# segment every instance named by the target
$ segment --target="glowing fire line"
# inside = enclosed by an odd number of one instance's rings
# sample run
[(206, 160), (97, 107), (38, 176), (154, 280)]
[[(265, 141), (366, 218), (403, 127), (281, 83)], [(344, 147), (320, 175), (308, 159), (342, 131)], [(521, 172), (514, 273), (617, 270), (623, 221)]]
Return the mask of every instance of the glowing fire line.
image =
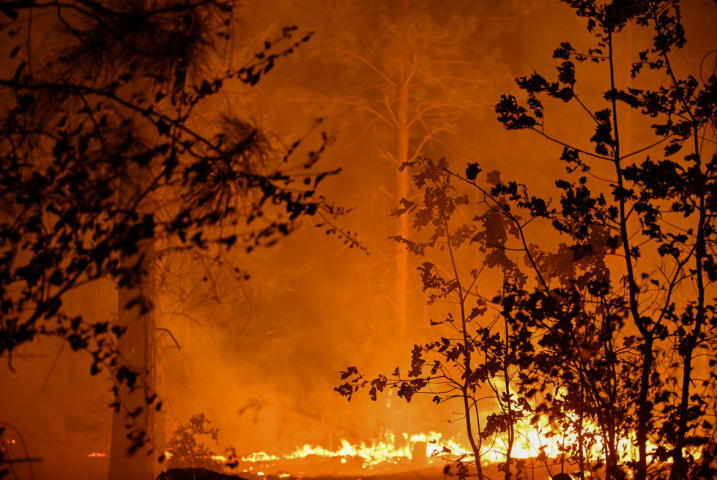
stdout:
[[(280, 456), (259, 452), (244, 456), (239, 459), (248, 463), (272, 463), (284, 460), (302, 459), (311, 456), (330, 458), (340, 457), (342, 463), (346, 463), (351, 459), (363, 459), (362, 468), (368, 468), (384, 464), (396, 463), (404, 459), (411, 460), (417, 443), (426, 443), (426, 458), (440, 458), (444, 460), (454, 460), (459, 457), (468, 462), (474, 461), (472, 450), (451, 439), (441, 440), (443, 434), (432, 431), (426, 434), (409, 435), (403, 432), (404, 446), (397, 446), (394, 433), (389, 432), (369, 446), (363, 442), (358, 445), (352, 445), (347, 439), (340, 439), (341, 446), (335, 450), (308, 444), (299, 447), (292, 453)], [(534, 459), (544, 452), (545, 458), (558, 458), (561, 454), (561, 443), (571, 444), (577, 441), (576, 435), (546, 434), (546, 429), (538, 426), (524, 426), (516, 426), (516, 435), (511, 454), (512, 459)], [(499, 437), (495, 442), (489, 445), (484, 441), (481, 450), (481, 463), (485, 465), (504, 461), (507, 447), (504, 439)], [(635, 438), (626, 438), (618, 442), (623, 461), (638, 459)], [(598, 455), (604, 450), (603, 442), (599, 435), (594, 435), (595, 442), (586, 447), (590, 455)], [(655, 446), (648, 444), (648, 452)]]
[[(425, 444), (426, 459), (437, 458), (444, 460), (454, 460), (459, 457), (468, 462), (472, 462), (474, 458), (471, 450), (451, 439), (441, 440), (443, 434), (431, 431), (427, 434), (410, 435), (403, 433), (403, 446), (397, 446), (395, 433), (387, 432), (383, 438), (368, 445), (363, 442), (358, 445), (353, 445), (346, 439), (340, 439), (340, 448), (333, 450), (307, 444), (297, 448), (293, 453), (277, 456), (262, 451), (243, 456), (239, 460), (248, 463), (265, 464), (302, 459), (312, 456), (327, 458), (340, 458), (341, 463), (346, 463), (350, 460), (362, 459), (362, 468), (369, 468), (385, 464), (395, 464), (403, 460), (412, 460), (418, 444)], [(544, 434), (545, 429), (538, 426), (525, 428), (521, 425), (516, 428), (516, 435), (511, 454), (513, 459), (522, 459), (537, 458), (543, 451), (546, 458), (558, 458), (561, 453), (560, 447), (562, 442), (575, 443), (577, 439), (575, 433), (563, 436), (559, 434)], [(481, 449), (481, 463), (485, 465), (504, 461), (506, 448), (505, 439), (498, 437), (496, 442), (488, 445), (484, 442)], [(624, 438), (618, 444), (623, 461), (638, 459), (635, 438)], [(593, 433), (594, 442), (586, 448), (589, 455), (598, 455), (603, 451), (604, 445), (601, 437)], [(211, 455), (212, 460), (225, 463), (227, 458), (221, 455)], [(87, 457), (108, 457), (105, 453), (92, 452)], [(654, 445), (648, 443), (648, 452), (654, 449)], [(167, 460), (172, 456), (169, 452), (165, 452)], [(698, 456), (698, 452), (689, 452)]]
[[(473, 452), (451, 439), (441, 441), (443, 434), (431, 431), (427, 434), (419, 434), (410, 436), (406, 433), (402, 433), (405, 441), (404, 446), (397, 446), (395, 434), (391, 432), (386, 433), (383, 438), (369, 445), (363, 442), (358, 445), (352, 445), (347, 439), (340, 439), (341, 446), (336, 450), (330, 450), (323, 447), (306, 444), (298, 448), (292, 453), (280, 456), (272, 455), (262, 452), (257, 452), (241, 457), (241, 461), (251, 463), (271, 463), (283, 460), (292, 460), (305, 458), (311, 456), (330, 458), (340, 457), (343, 464), (350, 459), (363, 459), (362, 468), (370, 468), (381, 464), (394, 463), (404, 459), (411, 460), (417, 443), (426, 443), (426, 458), (443, 457), (449, 454), (453, 456), (461, 456), (470, 462)], [(527, 458), (531, 456), (535, 457), (538, 452), (537, 447), (532, 454), (527, 450), (515, 445), (513, 458)], [(501, 454), (489, 450), (484, 450), (482, 458), (485, 463), (492, 463), (500, 460)]]

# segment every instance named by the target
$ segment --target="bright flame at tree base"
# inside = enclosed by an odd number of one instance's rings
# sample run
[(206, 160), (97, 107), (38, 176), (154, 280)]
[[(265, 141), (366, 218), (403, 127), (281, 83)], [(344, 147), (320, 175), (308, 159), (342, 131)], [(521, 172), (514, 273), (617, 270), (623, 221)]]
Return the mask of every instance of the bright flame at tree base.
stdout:
[[(260, 452), (240, 457), (242, 469), (261, 475), (268, 471), (283, 472), (297, 469), (307, 473), (316, 469), (322, 469), (320, 465), (332, 467), (334, 473), (358, 472), (364, 470), (375, 470), (391, 471), (443, 466), (445, 462), (461, 461), (473, 464), (475, 459), (467, 441), (444, 439), (442, 434), (432, 431), (426, 434), (409, 435), (405, 433), (399, 436), (390, 431), (369, 445), (362, 443), (354, 445), (345, 439), (340, 439), (340, 448), (332, 449), (306, 444), (287, 455), (276, 455)], [(561, 447), (562, 443), (573, 444), (577, 441), (574, 434), (564, 435), (547, 433), (549, 429), (534, 426), (526, 428), (516, 428), (511, 458), (519, 461), (524, 460), (524, 468), (540, 468), (564, 463)], [(507, 445), (499, 438), (491, 443), (485, 442), (481, 447), (481, 464), (485, 466), (504, 463)], [(621, 463), (637, 459), (638, 455), (634, 438), (620, 440)], [(594, 434), (592, 443), (586, 446), (586, 456), (594, 456), (602, 451), (604, 446), (600, 437)], [(654, 445), (649, 444), (648, 452), (654, 451)]]
[[(454, 439), (443, 439), (443, 434), (432, 431), (426, 434), (409, 435), (404, 433), (397, 439), (393, 432), (388, 432), (381, 438), (369, 445), (363, 442), (355, 446), (345, 439), (341, 439), (339, 448), (333, 450), (318, 446), (306, 444), (296, 449), (293, 453), (278, 456), (264, 452), (258, 452), (243, 456), (240, 460), (246, 469), (248, 463), (251, 467), (282, 466), (303, 459), (338, 459), (341, 464), (348, 464), (366, 469), (395, 465), (401, 465), (419, 467), (428, 466), (441, 460), (454, 461), (460, 458), (466, 462), (474, 462), (472, 450)], [(518, 459), (536, 458), (543, 449), (546, 455), (553, 458), (558, 455), (558, 443), (556, 439), (543, 439), (535, 432), (513, 445), (512, 457)], [(504, 461), (505, 457), (501, 450), (502, 445), (493, 445), (482, 449), (481, 463), (485, 465)]]
[[(371, 469), (374, 474), (443, 466), (447, 462), (461, 461), (470, 464), (474, 464), (473, 452), (461, 442), (453, 439), (444, 439), (443, 434), (431, 431), (426, 434), (409, 435), (404, 433), (397, 437), (391, 430), (369, 445), (363, 442), (355, 446), (345, 439), (340, 439), (340, 448), (332, 449), (305, 444), (289, 454), (277, 455), (260, 452), (244, 455), (239, 458), (242, 469), (256, 476), (272, 475), (282, 478), (290, 477), (289, 470), (294, 474), (311, 476), (319, 472), (326, 473), (327, 467), (331, 474), (352, 474)], [(563, 436), (547, 433), (540, 427), (527, 429), (515, 429), (516, 438), (511, 453), (511, 458), (523, 463), (523, 468), (540, 468), (563, 464), (561, 445), (563, 441), (570, 444), (577, 440), (570, 435)], [(485, 467), (505, 462), (506, 445), (499, 437), (488, 446), (486, 441), (481, 447), (481, 464)], [(620, 440), (621, 462), (637, 459), (635, 438)], [(601, 438), (594, 436), (594, 441), (588, 448), (589, 454), (596, 454), (604, 448)], [(223, 464), (229, 460), (223, 455), (211, 455), (211, 459)], [(87, 457), (107, 457), (107, 454), (92, 452)], [(648, 445), (648, 452), (654, 450), (654, 445)], [(169, 452), (165, 452), (167, 460), (172, 456)]]

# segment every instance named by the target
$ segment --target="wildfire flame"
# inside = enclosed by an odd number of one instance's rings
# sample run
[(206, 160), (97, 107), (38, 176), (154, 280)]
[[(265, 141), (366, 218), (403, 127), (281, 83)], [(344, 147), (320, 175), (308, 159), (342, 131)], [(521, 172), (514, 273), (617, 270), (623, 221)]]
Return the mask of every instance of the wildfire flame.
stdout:
[[(430, 459), (436, 457), (445, 458), (449, 456), (453, 458), (460, 456), (469, 461), (472, 459), (472, 450), (453, 439), (442, 439), (443, 435), (437, 432), (433, 432), (410, 435), (406, 433), (402, 434), (404, 441), (401, 445), (397, 444), (395, 434), (389, 431), (382, 437), (370, 444), (363, 442), (357, 445), (352, 445), (347, 439), (340, 439), (340, 447), (334, 450), (308, 444), (299, 447), (292, 453), (280, 456), (267, 454), (266, 452), (258, 452), (243, 456), (240, 461), (250, 463), (272, 463), (284, 460), (302, 459), (311, 456), (330, 458), (340, 457), (343, 464), (350, 459), (362, 459), (362, 468), (370, 468), (378, 465), (396, 463), (402, 460), (412, 460), (415, 448), (420, 448), (419, 444), (425, 444), (426, 458)], [(541, 439), (537, 432), (532, 432), (513, 447), (513, 458), (523, 458), (534, 457), (538, 456), (540, 446), (547, 445), (556, 450), (556, 439)], [(482, 453), (482, 462), (491, 464), (505, 459), (494, 444), (491, 448), (483, 448)]]
[[(404, 442), (397, 442), (395, 433), (389, 431), (371, 444), (362, 443), (355, 445), (344, 439), (340, 439), (340, 447), (334, 450), (308, 444), (299, 447), (292, 453), (279, 456), (261, 452), (253, 453), (240, 458), (241, 462), (260, 464), (276, 464), (280, 462), (306, 458), (310, 456), (329, 458), (340, 458), (342, 464), (359, 458), (362, 462), (362, 468), (367, 469), (378, 466), (396, 464), (402, 461), (412, 460), (415, 453), (425, 444), (427, 462), (432, 463), (431, 459), (452, 460), (459, 458), (469, 462), (474, 460), (472, 449), (454, 438), (444, 439), (442, 434), (434, 431), (414, 435), (402, 434)], [(549, 426), (529, 425), (527, 423), (516, 425), (515, 438), (511, 453), (512, 459), (559, 459), (562, 443), (570, 444), (576, 441), (575, 434), (562, 435), (552, 431)], [(484, 442), (481, 447), (481, 464), (488, 465), (505, 461), (507, 446), (504, 438), (498, 437), (495, 442)], [(638, 454), (634, 446), (634, 439), (627, 438), (620, 441), (620, 450), (624, 461), (637, 459)], [(588, 454), (600, 454), (603, 449), (602, 439), (595, 434), (595, 441), (586, 447)]]
[[(224, 456), (220, 455), (211, 455), (208, 457), (215, 461), (222, 462), (226, 462), (227, 460), (228, 459)], [(173, 455), (168, 451), (164, 451), (165, 459), (170, 459)], [(202, 457), (200, 456), (199, 458), (207, 458), (206, 456)]]
[(242, 461), (253, 463), (266, 463), (280, 460), (280, 458), (273, 455), (269, 455), (265, 452), (261, 451), (242, 457), (241, 460)]
[[(362, 441), (359, 445), (352, 445), (347, 439), (340, 439), (341, 446), (335, 450), (305, 444), (289, 454), (278, 456), (261, 451), (240, 457), (240, 461), (267, 466), (285, 461), (297, 460), (309, 457), (340, 458), (341, 464), (358, 459), (362, 461), (361, 468), (368, 469), (383, 465), (390, 465), (412, 460), (415, 453), (431, 464), (433, 457), (451, 461), (458, 458), (471, 463), (474, 459), (472, 450), (452, 439), (442, 439), (443, 434), (434, 431), (414, 435), (402, 434), (403, 440), (402, 445), (397, 445), (395, 433), (389, 431), (381, 438), (368, 445)], [(545, 427), (516, 425), (515, 438), (511, 454), (512, 459), (534, 459), (542, 453), (544, 458), (557, 459), (560, 454), (560, 446), (562, 442), (571, 443), (575, 441), (574, 434), (564, 436), (552, 434)], [(483, 444), (481, 450), (481, 463), (485, 466), (504, 461), (506, 449), (505, 439), (499, 438), (490, 445)], [(619, 445), (624, 461), (638, 459), (634, 438), (620, 440)], [(601, 452), (604, 446), (602, 439), (595, 435), (595, 441), (589, 447), (587, 453), (595, 454)], [(211, 455), (211, 459), (223, 463), (228, 462), (224, 455)], [(94, 452), (87, 455), (91, 458), (109, 457), (106, 453)], [(290, 474), (283, 472), (277, 474), (279, 478), (288, 478)], [(419, 451), (425, 444), (425, 458)], [(172, 458), (171, 452), (165, 452), (166, 459)], [(655, 445), (649, 444), (648, 451), (653, 450)], [(255, 475), (264, 476), (264, 472), (258, 471)], [(698, 457), (700, 452), (688, 452)]]

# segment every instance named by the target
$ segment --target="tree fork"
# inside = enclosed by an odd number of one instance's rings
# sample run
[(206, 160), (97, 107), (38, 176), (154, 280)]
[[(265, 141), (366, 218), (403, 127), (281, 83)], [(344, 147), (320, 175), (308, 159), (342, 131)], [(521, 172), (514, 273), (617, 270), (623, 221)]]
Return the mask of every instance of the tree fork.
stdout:
[(457, 284), (461, 313), (462, 330), (465, 349), (465, 362), (464, 366), (465, 370), (465, 379), (461, 389), (464, 407), (466, 424), (466, 431), (474, 456), (479, 480), (483, 480), (483, 473), (480, 461), (480, 445), (477, 445), (472, 431), (472, 422), (470, 410), (468, 387), (470, 379), (471, 365), (471, 351), (468, 347), (469, 343), (465, 310), (465, 300), (452, 248), (450, 241), (450, 232), (447, 219), (444, 218), (444, 222), (446, 241), (450, 255), (452, 267)]
[[(647, 400), (653, 361), (652, 348), (652, 336), (648, 326), (643, 324), (638, 310), (638, 289), (632, 264), (632, 256), (627, 225), (627, 216), (625, 210), (625, 204), (623, 176), (620, 153), (620, 142), (617, 112), (617, 100), (613, 94), (612, 99), (612, 110), (614, 138), (613, 156), (616, 170), (619, 199), (619, 227), (624, 249), (627, 274), (629, 301), (629, 308), (633, 319), (644, 339), (644, 345), (642, 371), (638, 404), (638, 420), (637, 437), (639, 456), (636, 480), (645, 480), (647, 475), (646, 447), (648, 423), (652, 407)], [(616, 93), (613, 42), (614, 44), (612, 27), (608, 33), (609, 61), (611, 92)]]
[[(688, 428), (687, 424), (689, 404), (693, 354), (699, 339), (705, 317), (705, 292), (703, 263), (706, 253), (704, 230), (705, 220), (708, 214), (705, 203), (705, 188), (699, 184), (699, 216), (696, 242), (695, 247), (695, 269), (698, 295), (696, 324), (692, 333), (688, 335), (685, 344), (682, 386), (678, 435), (674, 451), (674, 466), (670, 474), (670, 480), (676, 480), (687, 476), (687, 467), (683, 452)], [(668, 70), (675, 86), (680, 94), (680, 99), (688, 113), (692, 122), (693, 137), (696, 162), (702, 175), (702, 165), (699, 146), (699, 126), (684, 98), (683, 92), (679, 87), (666, 54), (665, 54)]]
[[(405, 51), (401, 55), (398, 80), (396, 84), (396, 159), (398, 166), (396, 173), (395, 203), (400, 204), (401, 200), (408, 197), (409, 185), (408, 169), (401, 167), (408, 161), (409, 145), (409, 135), (408, 114), (410, 90), (408, 76), (408, 57)], [(402, 336), (406, 336), (409, 332), (408, 317), (408, 251), (399, 243), (397, 247), (395, 288), (396, 294), (396, 315)], [(400, 216), (398, 220), (399, 224), (399, 234), (404, 238), (408, 238), (408, 216)], [(409, 9), (408, 0), (402, 0), (402, 13), (407, 19)]]

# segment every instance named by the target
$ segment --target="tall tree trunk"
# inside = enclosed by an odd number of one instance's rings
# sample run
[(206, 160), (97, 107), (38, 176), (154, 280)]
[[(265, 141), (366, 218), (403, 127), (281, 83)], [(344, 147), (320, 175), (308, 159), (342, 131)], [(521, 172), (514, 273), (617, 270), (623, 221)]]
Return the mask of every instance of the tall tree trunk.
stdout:
[[(165, 453), (167, 446), (167, 438), (166, 434), (167, 422), (167, 417), (164, 410), (157, 411), (155, 408), (151, 408), (154, 416), (152, 445), (155, 450), (155, 458)], [(155, 392), (160, 399), (166, 398), (166, 389), (164, 363), (164, 358), (158, 358), (156, 344), (153, 352), (155, 352), (154, 365), (154, 384)], [(154, 463), (153, 479), (162, 472), (162, 465), (158, 463)], [(161, 327), (161, 313), (155, 310), (154, 321), (155, 327), (159, 324)]]
[[(153, 271), (154, 251), (152, 240), (148, 239), (139, 245), (137, 254), (119, 259), (123, 266), (130, 268), (138, 264), (143, 278), (135, 285), (118, 288), (118, 324), (127, 329), (118, 342), (122, 365), (139, 374), (134, 388), (129, 388), (126, 383), (116, 384), (116, 394), (120, 407), (113, 415), (110, 457), (109, 480), (150, 480), (154, 478), (154, 462), (157, 452), (148, 452), (147, 443), (154, 434), (154, 407), (146, 401), (154, 395), (155, 326), (153, 301), (155, 292)], [(120, 187), (121, 200), (125, 206), (137, 199), (149, 180), (149, 172), (146, 168), (132, 174)], [(150, 207), (145, 199), (140, 205), (140, 214), (149, 212)], [(131, 453), (132, 447), (143, 442), (144, 446)], [(128, 308), (130, 302), (135, 304)]]
[[(652, 416), (653, 404), (648, 401), (652, 369), (654, 364), (653, 343), (654, 338), (649, 323), (643, 321), (638, 305), (639, 289), (632, 263), (633, 259), (627, 222), (626, 200), (622, 196), (619, 201), (619, 232), (622, 239), (627, 274), (629, 306), (630, 313), (633, 320), (644, 340), (640, 384), (640, 390), (636, 407), (638, 416), (636, 436), (639, 454), (635, 476), (635, 480), (647, 480), (647, 442), (650, 420)], [(618, 123), (617, 99), (612, 97), (612, 119), (614, 135), (614, 148), (613, 156), (616, 169), (617, 183), (619, 190), (625, 188), (623, 182), (623, 172), (621, 164), (621, 130)], [(611, 30), (608, 37), (610, 77), (611, 91), (616, 91), (615, 76), (614, 36)]]
[[(699, 193), (699, 216), (695, 249), (695, 274), (697, 294), (695, 323), (692, 332), (687, 334), (680, 346), (679, 350), (683, 358), (682, 377), (682, 390), (679, 410), (678, 433), (674, 451), (674, 463), (669, 480), (687, 478), (689, 466), (683, 452), (689, 429), (689, 408), (691, 399), (692, 369), (692, 363), (695, 349), (700, 341), (706, 313), (705, 300), (706, 286), (704, 280), (704, 260), (707, 255), (705, 233), (705, 224), (709, 215), (708, 209), (705, 202), (705, 197), (708, 187), (703, 183), (697, 186)], [(693, 121), (693, 136), (696, 162), (698, 167), (702, 173), (701, 152), (699, 142), (699, 128), (697, 123)]]
[(503, 371), (505, 386), (505, 398), (506, 412), (509, 419), (507, 427), (507, 440), (506, 459), (504, 469), (504, 476), (505, 480), (510, 480), (511, 474), (512, 451), (515, 438), (515, 424), (513, 420), (511, 400), (512, 394), (510, 390), (509, 360), (510, 346), (509, 325), (508, 320), (504, 317), (505, 327), (505, 341), (504, 348)]
[(585, 457), (584, 453), (585, 445), (583, 425), (584, 417), (584, 394), (583, 390), (584, 386), (583, 381), (581, 378), (580, 391), (580, 405), (578, 427), (578, 443), (579, 453), (578, 457), (579, 467), (579, 480), (585, 480)]
[[(396, 95), (396, 160), (399, 167), (409, 160), (409, 133), (408, 116), (409, 100), (408, 61), (407, 51), (401, 54)], [(403, 244), (397, 244), (395, 288), (396, 315), (402, 337), (408, 333), (408, 252)], [(408, 169), (396, 171), (395, 204), (408, 197), (409, 185)], [(399, 235), (408, 238), (408, 215), (401, 215), (399, 219)], [(408, 17), (408, 0), (402, 0), (404, 19)]]
[(654, 359), (653, 354), (653, 340), (651, 332), (644, 335), (643, 356), (643, 362), (641, 372), (640, 390), (638, 400), (638, 423), (636, 435), (638, 446), (639, 455), (636, 476), (636, 480), (645, 480), (647, 477), (647, 445), (649, 425), (652, 404), (648, 400), (648, 393), (650, 382), (650, 376)]

